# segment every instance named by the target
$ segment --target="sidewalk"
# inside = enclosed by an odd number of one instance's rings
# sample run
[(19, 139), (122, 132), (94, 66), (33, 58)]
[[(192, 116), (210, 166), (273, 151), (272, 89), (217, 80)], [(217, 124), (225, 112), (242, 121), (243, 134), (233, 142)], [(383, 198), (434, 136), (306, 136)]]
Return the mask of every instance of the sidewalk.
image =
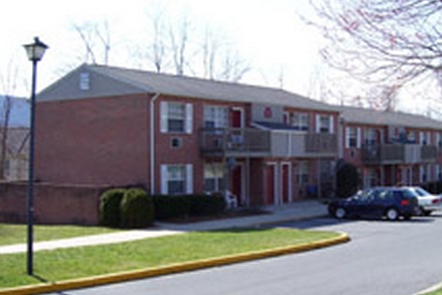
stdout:
[[(270, 213), (251, 216), (241, 217), (184, 224), (177, 224), (160, 222), (156, 223), (157, 227), (151, 229), (139, 230), (131, 230), (115, 233), (97, 235), (43, 242), (37, 242), (33, 244), (34, 251), (51, 250), (56, 249), (85, 246), (99, 245), (117, 243), (182, 233), (193, 231), (202, 231), (238, 227), (254, 227), (263, 225), (320, 217), (327, 214), (326, 206), (316, 201), (305, 201), (283, 206), (267, 207), (266, 210)], [(0, 254), (9, 254), (26, 252), (26, 244), (16, 244), (18, 245), (0, 246)]]

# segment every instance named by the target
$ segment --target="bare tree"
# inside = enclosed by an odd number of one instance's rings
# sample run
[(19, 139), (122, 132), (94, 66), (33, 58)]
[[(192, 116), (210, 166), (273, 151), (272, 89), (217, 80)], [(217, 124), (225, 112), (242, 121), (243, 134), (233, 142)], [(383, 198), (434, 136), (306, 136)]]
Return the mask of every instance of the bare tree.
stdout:
[[(83, 59), (86, 63), (90, 61), (96, 65), (98, 57), (102, 56), (103, 63), (107, 65), (109, 61), (109, 57), (111, 49), (111, 41), (109, 23), (105, 20), (102, 24), (98, 23), (86, 23), (81, 25), (75, 24), (73, 26), (74, 29), (78, 34), (85, 48), (85, 55)], [(96, 52), (98, 51), (97, 47), (101, 47), (102, 45), (103, 53), (102, 55)]]
[[(157, 72), (168, 71), (163, 68), (168, 64), (173, 66), (173, 72), (177, 75), (182, 75), (186, 74), (211, 79), (230, 81), (239, 81), (250, 69), (248, 62), (242, 58), (232, 47), (227, 38), (222, 35), (219, 30), (213, 30), (207, 25), (202, 25), (203, 29), (199, 30), (195, 24), (191, 22), (189, 14), (183, 14), (179, 17), (176, 17), (174, 22), (170, 21), (166, 12), (157, 7), (152, 9), (148, 15), (152, 25), (152, 37), (151, 42), (148, 46), (147, 54), (143, 54), (152, 62)], [(138, 52), (147, 52), (142, 49)]]
[(1, 75), (0, 78), (1, 85), (5, 94), (3, 98), (3, 103), (0, 110), (0, 180), (5, 179), (6, 175), (5, 170), (7, 158), (8, 142), (8, 133), (9, 129), (11, 112), (13, 104), (13, 98), (11, 95), (15, 90), (18, 71), (17, 68), (12, 68), (12, 63), (10, 62), (8, 66), (7, 75), (5, 76)]
[(170, 44), (170, 49), (172, 54), (175, 71), (177, 75), (184, 75), (184, 69), (187, 63), (191, 62), (187, 57), (186, 50), (188, 46), (189, 38), (190, 21), (186, 15), (176, 26), (172, 26), (169, 28)]
[(314, 9), (318, 17), (315, 21), (309, 18), (308, 22), (320, 28), (327, 41), (322, 51), (322, 55), (329, 65), (347, 72), (353, 77), (365, 82), (381, 83), (385, 89), (393, 90), (399, 85), (403, 86), (416, 79), (427, 78), (438, 79), (442, 84), (442, 30), (440, 29), (441, 21), (442, 2), (433, 0), (332, 0), (310, 1), (311, 5)]

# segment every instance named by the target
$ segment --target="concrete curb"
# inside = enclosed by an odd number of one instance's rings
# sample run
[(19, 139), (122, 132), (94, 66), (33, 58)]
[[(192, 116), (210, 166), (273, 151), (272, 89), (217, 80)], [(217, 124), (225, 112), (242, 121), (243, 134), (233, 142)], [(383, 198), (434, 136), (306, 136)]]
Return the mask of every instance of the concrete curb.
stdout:
[(345, 233), (340, 233), (338, 237), (294, 246), (290, 246), (267, 250), (251, 252), (247, 253), (197, 261), (135, 271), (105, 275), (73, 280), (57, 282), (0, 290), (0, 295), (28, 295), (57, 292), (96, 286), (127, 281), (147, 278), (207, 268), (225, 265), (276, 256), (313, 250), (343, 243), (350, 241), (350, 237)]
[(426, 289), (419, 292), (414, 295), (422, 295), (430, 293), (435, 291), (439, 289), (442, 289), (442, 282), (440, 283), (439, 283)]

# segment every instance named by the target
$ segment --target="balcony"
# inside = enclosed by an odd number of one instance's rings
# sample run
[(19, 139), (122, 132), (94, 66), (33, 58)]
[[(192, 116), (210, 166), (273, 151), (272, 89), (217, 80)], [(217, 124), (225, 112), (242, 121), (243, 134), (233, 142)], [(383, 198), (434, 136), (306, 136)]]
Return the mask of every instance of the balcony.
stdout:
[(378, 165), (401, 164), (410, 164), (428, 162), (432, 162), (436, 160), (438, 155), (438, 150), (437, 146), (422, 146), (418, 144), (381, 144), (383, 145), (365, 146), (363, 148), (363, 160), (365, 164)]
[(337, 150), (337, 137), (333, 134), (313, 134), (297, 133), (292, 131), (276, 130), (262, 130), (250, 128), (205, 128), (200, 130), (200, 149), (203, 156), (208, 157), (305, 157), (332, 157), (336, 156)]

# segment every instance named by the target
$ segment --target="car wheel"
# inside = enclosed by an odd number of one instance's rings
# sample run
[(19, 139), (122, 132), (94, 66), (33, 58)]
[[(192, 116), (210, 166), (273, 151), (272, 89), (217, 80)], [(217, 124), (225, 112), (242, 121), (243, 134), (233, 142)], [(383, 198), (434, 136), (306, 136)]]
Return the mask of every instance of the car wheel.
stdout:
[(399, 217), (399, 211), (398, 213), (397, 209), (393, 208), (389, 208), (386, 212), (386, 216), (388, 220), (393, 221), (397, 220)]
[(341, 207), (337, 207), (339, 208), (336, 208), (335, 213), (334, 212), (335, 217), (339, 219), (343, 219), (346, 215), (347, 213), (345, 209)]

